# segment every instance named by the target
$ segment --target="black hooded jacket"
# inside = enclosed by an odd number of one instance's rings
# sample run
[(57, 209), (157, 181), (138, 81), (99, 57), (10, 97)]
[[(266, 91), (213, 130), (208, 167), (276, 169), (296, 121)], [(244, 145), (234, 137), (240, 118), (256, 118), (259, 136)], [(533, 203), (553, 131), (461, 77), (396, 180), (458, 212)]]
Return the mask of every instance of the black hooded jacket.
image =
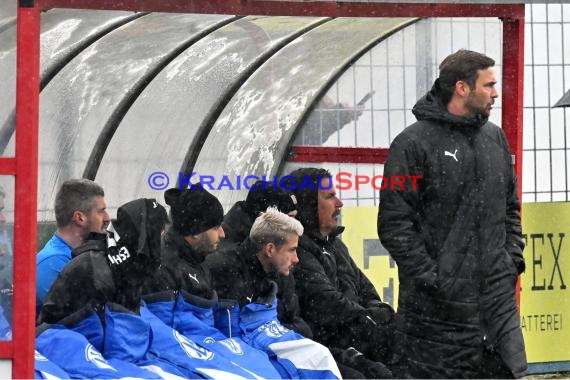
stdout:
[(97, 310), (107, 303), (119, 304), (133, 311), (137, 311), (144, 282), (157, 268), (160, 255), (160, 235), (167, 217), (165, 209), (152, 199), (139, 199), (121, 206), (118, 211), (117, 219), (112, 222), (116, 234), (91, 234), (87, 241), (72, 252), (72, 259), (60, 274), (50, 289), (38, 318), (38, 323), (55, 323), (87, 306)]
[(515, 291), (516, 276), (524, 270), (520, 218), (520, 207), (510, 153), (506, 138), (502, 130), (479, 115), (469, 118), (449, 114), (439, 97), (437, 80), (434, 88), (415, 105), (413, 112), (418, 120), (393, 140), (384, 171), (384, 177), (403, 176), (421, 176), (414, 190), (412, 181), (408, 180), (404, 189), (389, 186), (381, 191), (378, 224), (379, 238), (398, 265), (400, 284), (398, 314), (401, 318), (398, 327), (403, 352), (409, 359), (410, 374), (414, 377), (479, 377), (481, 373), (483, 344), (500, 355), (514, 376), (522, 376), (526, 370), (524, 345), (518, 319)]
[(247, 210), (246, 201), (237, 201), (224, 217), (222, 225), (225, 235), (225, 239), (221, 241), (221, 246), (228, 245), (234, 246), (241, 243), (248, 237), (255, 218), (252, 218)]
[(225, 238), (221, 244), (238, 244), (244, 241), (248, 237), (252, 226), (256, 218), (260, 212), (264, 212), (269, 207), (275, 207), (285, 214), (297, 209), (297, 203), (295, 198), (292, 194), (281, 187), (276, 186), (272, 183), (267, 183), (262, 180), (258, 180), (251, 188), (245, 201), (237, 201), (225, 216), (222, 224), (225, 234)]
[(187, 243), (183, 236), (172, 228), (168, 228), (162, 239), (161, 250), (162, 255), (160, 267), (153, 277), (147, 282), (144, 290), (145, 294), (149, 294), (169, 290), (183, 290), (194, 296), (209, 299), (213, 296), (210, 271), (203, 264), (205, 259), (205, 255), (193, 249), (191, 245)]
[(297, 218), (301, 221), (305, 229), (303, 236), (299, 239), (299, 246), (297, 250), (299, 261), (294, 272), (297, 292), (301, 309), (301, 315), (311, 327), (316, 340), (330, 347), (346, 348), (353, 346), (366, 354), (368, 342), (374, 342), (376, 352), (385, 342), (378, 342), (373, 335), (376, 324), (366, 317), (369, 311), (376, 311), (383, 307), (390, 317), (392, 311), (387, 304), (383, 304), (373, 285), (359, 268), (351, 257), (346, 246), (338, 237), (345, 227), (339, 227), (326, 238), (319, 233), (318, 218), (318, 191), (316, 186), (297, 186), (307, 179), (300, 178), (309, 175), (312, 182), (316, 184), (318, 172), (305, 169), (301, 169), (290, 174), (296, 178), (297, 188), (295, 192), (299, 203)]
[(212, 284), (218, 294), (219, 298), (237, 300), (241, 306), (253, 302), (256, 298), (264, 295), (270, 287), (270, 282), (275, 282), (278, 286), (277, 298), (278, 302), (278, 319), (285, 326), (308, 338), (312, 338), (312, 333), (306, 322), (300, 317), (298, 300), (295, 291), (295, 281), (293, 275), (286, 276), (276, 273), (266, 273), (256, 255), (256, 249), (248, 237), (242, 244), (236, 245), (231, 249), (222, 249), (206, 257), (205, 265), (211, 270)]
[(316, 340), (328, 346), (344, 348), (355, 345), (360, 346), (351, 340), (355, 334), (354, 330), (359, 328), (370, 329), (360, 318), (366, 313), (367, 308), (382, 304), (381, 300), (373, 285), (357, 266), (350, 256), (348, 249), (338, 236), (345, 228), (340, 226), (336, 232), (324, 238), (317, 232), (307, 232), (300, 238), (298, 251), (299, 261), (295, 269), (296, 291), (300, 300), (301, 310), (301, 315), (309, 324)]

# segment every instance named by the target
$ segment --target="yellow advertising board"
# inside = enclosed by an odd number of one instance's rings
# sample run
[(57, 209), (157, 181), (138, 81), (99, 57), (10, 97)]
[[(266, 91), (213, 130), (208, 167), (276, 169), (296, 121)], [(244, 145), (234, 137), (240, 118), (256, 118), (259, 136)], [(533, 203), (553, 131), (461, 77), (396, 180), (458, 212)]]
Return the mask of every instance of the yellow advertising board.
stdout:
[(396, 265), (387, 252), (380, 244), (377, 233), (377, 217), (378, 209), (375, 207), (343, 207), (342, 216), (342, 224), (347, 228), (342, 235), (343, 242), (348, 246), (351, 256), (359, 267), (373, 283), (383, 301), (389, 303), (395, 308), (397, 305), (398, 281), (398, 274)]
[(570, 360), (570, 351), (569, 347), (570, 337), (570, 293), (568, 289), (570, 277), (570, 243), (567, 238), (570, 234), (570, 203), (557, 202), (559, 203), (531, 203), (523, 205), (523, 232), (526, 243), (524, 254), (526, 266), (526, 271), (521, 277), (521, 326), (523, 330), (528, 361), (532, 363), (541, 362), (564, 361)]
[[(523, 205), (523, 237), (526, 242), (525, 255), (526, 271), (521, 277), (521, 325), (525, 341), (528, 363), (535, 363), (570, 361), (570, 293), (568, 289), (570, 282), (570, 212), (570, 203), (531, 203)], [(342, 222), (347, 227), (342, 237), (356, 263), (373, 283), (383, 300), (397, 307), (398, 281), (396, 265), (379, 242), (376, 229), (377, 207), (344, 207), (343, 211)]]

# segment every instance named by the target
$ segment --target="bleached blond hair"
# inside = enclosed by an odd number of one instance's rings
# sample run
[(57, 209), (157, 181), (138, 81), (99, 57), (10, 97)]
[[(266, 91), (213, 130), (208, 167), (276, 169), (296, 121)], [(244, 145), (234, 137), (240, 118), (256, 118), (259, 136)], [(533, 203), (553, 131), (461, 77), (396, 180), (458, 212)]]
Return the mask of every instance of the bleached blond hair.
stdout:
[(251, 240), (260, 247), (265, 244), (269, 243), (273, 243), (277, 246), (283, 245), (291, 233), (295, 233), (300, 237), (304, 231), (302, 224), (296, 219), (279, 211), (277, 208), (269, 207), (266, 211), (261, 213), (255, 220), (249, 234)]

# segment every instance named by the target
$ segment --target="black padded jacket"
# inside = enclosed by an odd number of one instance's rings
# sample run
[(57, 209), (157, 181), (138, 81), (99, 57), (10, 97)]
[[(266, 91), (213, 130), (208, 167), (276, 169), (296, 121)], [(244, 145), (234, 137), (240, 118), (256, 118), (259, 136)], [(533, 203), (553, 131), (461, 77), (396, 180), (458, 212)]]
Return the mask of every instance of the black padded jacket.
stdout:
[(295, 281), (293, 275), (286, 276), (276, 273), (266, 273), (258, 259), (251, 241), (247, 238), (242, 244), (228, 245), (207, 257), (205, 263), (211, 273), (212, 284), (220, 299), (228, 299), (237, 300), (241, 306), (250, 303), (260, 296), (265, 294), (271, 282), (277, 283), (278, 287), (277, 297), (278, 301), (278, 319), (285, 326), (308, 338), (312, 338), (312, 333), (308, 325), (300, 316), (299, 304), (295, 291)]
[(484, 346), (499, 354), (514, 376), (523, 376), (527, 365), (515, 298), (516, 276), (524, 270), (520, 217), (520, 206), (508, 143), (502, 129), (479, 116), (468, 118), (449, 114), (439, 98), (437, 82), (433, 89), (416, 104), (413, 111), (418, 120), (397, 136), (391, 145), (384, 171), (385, 178), (396, 176), (421, 176), (414, 189), (413, 181), (407, 180), (404, 187), (388, 186), (380, 194), (378, 229), (380, 239), (398, 265), (400, 285), (398, 307), (399, 320), (398, 335), (403, 354), (408, 357), (412, 377), (479, 377)]

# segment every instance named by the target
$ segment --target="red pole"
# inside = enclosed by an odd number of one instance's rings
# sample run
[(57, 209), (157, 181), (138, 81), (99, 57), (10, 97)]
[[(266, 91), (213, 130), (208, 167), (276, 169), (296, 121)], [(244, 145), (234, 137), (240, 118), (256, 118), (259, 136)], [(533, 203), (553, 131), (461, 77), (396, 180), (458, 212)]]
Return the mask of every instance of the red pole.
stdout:
[[(503, 18), (503, 76), (502, 81), (503, 85), (502, 108), (503, 106), (502, 121), (502, 125), (508, 140), (511, 150), (515, 158), (515, 172), (518, 179), (518, 195), (522, 203), (522, 174), (523, 144), (522, 140), (523, 134), (523, 94), (524, 60), (524, 16), (516, 18)], [(517, 301), (520, 306), (520, 277), (517, 289)], [(523, 11), (525, 6), (521, 4)]]
[(40, 16), (33, 0), (19, 0), (17, 27), (17, 65), (16, 88), (16, 176), (15, 180), (14, 271), (14, 315), (13, 338), (14, 350), (12, 377), (17, 378), (34, 378), (35, 303), (35, 256), (37, 252), (37, 183), (38, 147), (39, 68)]
[(512, 153), (515, 155), (515, 171), (519, 180), (518, 184), (519, 198), (522, 194), (522, 168), (523, 102), (524, 50), (524, 17), (513, 19), (509, 18), (503, 19), (503, 90), (502, 105), (503, 109), (502, 118), (502, 125), (508, 139)]

